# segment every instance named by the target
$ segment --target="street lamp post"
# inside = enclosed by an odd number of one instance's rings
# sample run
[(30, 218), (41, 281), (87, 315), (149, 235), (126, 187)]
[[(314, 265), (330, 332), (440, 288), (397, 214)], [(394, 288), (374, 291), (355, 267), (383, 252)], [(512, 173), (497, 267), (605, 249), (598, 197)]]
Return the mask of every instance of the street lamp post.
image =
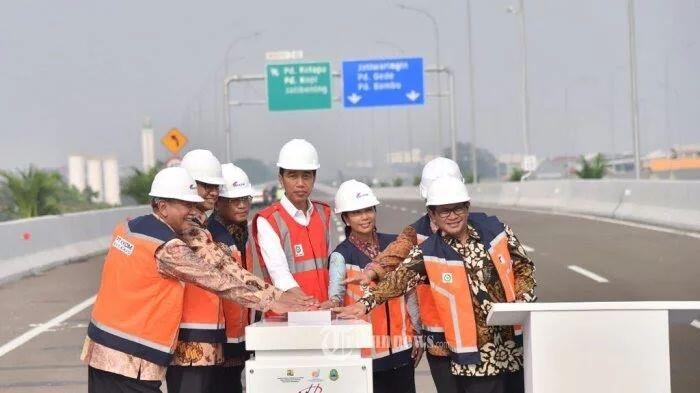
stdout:
[[(412, 156), (413, 148), (413, 143), (412, 128), (410, 116), (410, 108), (405, 108), (406, 125), (407, 129), (408, 137), (408, 151), (410, 159), (410, 163), (413, 164), (413, 154)], [(378, 40), (374, 42), (379, 45), (382, 45), (390, 47), (394, 49), (403, 56), (405, 52), (403, 48), (397, 44), (392, 42)]]
[(640, 143), (639, 138), (639, 113), (637, 87), (637, 73), (635, 31), (635, 27), (634, 0), (628, 0), (627, 4), (628, 30), (629, 57), (630, 79), (630, 94), (631, 116), (635, 165), (635, 177), (638, 181), (641, 177)]
[(228, 90), (230, 81), (229, 74), (229, 57), (234, 47), (240, 42), (246, 39), (256, 38), (263, 34), (260, 32), (255, 32), (250, 34), (238, 37), (231, 42), (225, 54), (224, 69), (225, 74), (224, 93), (224, 98), (223, 102), (224, 106), (225, 132), (226, 154), (227, 162), (232, 162), (231, 141), (231, 134), (229, 98), (229, 92)]
[(525, 155), (530, 155), (529, 126), (529, 103), (527, 69), (527, 42), (524, 4), (523, 0), (519, 0), (518, 8), (516, 9), (511, 6), (507, 8), (507, 11), (511, 13), (519, 16), (519, 22), (522, 57), (522, 70), (521, 89), (522, 111), (522, 126), (523, 140)]
[(470, 122), (472, 134), (471, 152), (472, 170), (472, 177), (474, 183), (478, 182), (477, 153), (476, 142), (477, 144), (477, 135), (475, 113), (475, 99), (474, 84), (475, 84), (472, 39), (472, 33), (471, 0), (466, 0), (467, 22), (467, 33), (468, 57), (469, 79), (469, 92)]
[[(441, 69), (440, 50), (440, 39), (439, 26), (435, 17), (426, 10), (399, 3), (395, 5), (400, 9), (414, 12), (424, 16), (430, 20), (432, 24), (434, 32), (436, 65), (437, 69)], [(437, 92), (438, 96), (437, 105), (438, 103), (438, 150), (437, 155), (442, 148), (442, 104), (441, 93), (442, 89), (440, 72), (438, 72), (436, 76), (438, 88)]]

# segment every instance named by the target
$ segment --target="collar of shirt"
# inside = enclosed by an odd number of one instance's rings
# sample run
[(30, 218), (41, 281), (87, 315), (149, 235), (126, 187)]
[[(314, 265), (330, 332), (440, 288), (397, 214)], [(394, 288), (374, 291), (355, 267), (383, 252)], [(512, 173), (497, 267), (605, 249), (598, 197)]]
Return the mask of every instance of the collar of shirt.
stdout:
[(379, 251), (378, 236), (376, 230), (375, 230), (372, 235), (371, 239), (368, 241), (361, 239), (353, 232), (351, 232), (349, 237), (349, 241), (356, 246), (359, 250), (365, 254), (371, 259), (373, 259), (379, 254), (380, 250)]
[(309, 222), (314, 208), (312, 203), (310, 199), (308, 201), (308, 208), (306, 212), (304, 212), (301, 210), (297, 209), (285, 195), (283, 195), (280, 201), (282, 207), (286, 210), (288, 214), (293, 217), (295, 221), (304, 226), (307, 226)]
[(174, 229), (158, 215), (155, 213), (150, 213), (154, 216), (160, 221), (164, 223), (170, 229), (174, 232)]

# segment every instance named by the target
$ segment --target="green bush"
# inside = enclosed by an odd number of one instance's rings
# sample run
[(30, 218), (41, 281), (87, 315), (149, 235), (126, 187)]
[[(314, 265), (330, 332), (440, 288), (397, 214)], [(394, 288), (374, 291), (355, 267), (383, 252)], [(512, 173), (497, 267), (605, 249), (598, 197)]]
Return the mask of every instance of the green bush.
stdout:
[(581, 169), (574, 172), (582, 179), (599, 179), (603, 178), (606, 173), (607, 167), (607, 163), (605, 159), (602, 154), (598, 154), (590, 160), (586, 160), (585, 157), (581, 156), (580, 161), (581, 165)]
[(519, 168), (513, 168), (510, 175), (509, 180), (509, 181), (514, 182), (522, 181), (521, 180), (524, 175), (525, 175), (525, 171), (523, 169)]

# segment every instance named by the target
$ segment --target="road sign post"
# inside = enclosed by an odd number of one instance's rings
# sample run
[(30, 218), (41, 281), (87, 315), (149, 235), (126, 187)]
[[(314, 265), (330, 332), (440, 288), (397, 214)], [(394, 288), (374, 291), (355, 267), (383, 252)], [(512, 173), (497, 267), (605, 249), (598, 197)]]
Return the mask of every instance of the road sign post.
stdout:
[(330, 109), (332, 100), (331, 89), (331, 67), (329, 62), (317, 62), (313, 63), (300, 63), (270, 64), (266, 67), (268, 103), (268, 110), (273, 111), (282, 111), (324, 109)]
[(342, 62), (343, 92), (343, 103), (345, 108), (409, 105), (424, 105), (424, 85), (423, 62), (422, 58), (393, 58), (391, 59), (378, 59), (347, 61)]
[(187, 144), (188, 140), (186, 136), (177, 128), (172, 128), (161, 138), (161, 142), (173, 155), (177, 155), (178, 152)]

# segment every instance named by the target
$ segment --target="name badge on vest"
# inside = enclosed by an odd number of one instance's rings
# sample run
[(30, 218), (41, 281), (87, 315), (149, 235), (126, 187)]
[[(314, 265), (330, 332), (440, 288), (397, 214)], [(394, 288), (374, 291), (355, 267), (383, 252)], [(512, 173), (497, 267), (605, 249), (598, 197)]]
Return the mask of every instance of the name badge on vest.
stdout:
[(451, 284), (453, 281), (453, 277), (452, 273), (442, 273), (442, 279), (443, 283), (447, 284)]
[(132, 254), (134, 249), (134, 245), (129, 242), (121, 237), (120, 236), (116, 236), (112, 244), (112, 246), (128, 256)]
[(294, 247), (295, 256), (300, 257), (304, 256), (304, 252), (303, 248), (301, 244), (295, 244)]

